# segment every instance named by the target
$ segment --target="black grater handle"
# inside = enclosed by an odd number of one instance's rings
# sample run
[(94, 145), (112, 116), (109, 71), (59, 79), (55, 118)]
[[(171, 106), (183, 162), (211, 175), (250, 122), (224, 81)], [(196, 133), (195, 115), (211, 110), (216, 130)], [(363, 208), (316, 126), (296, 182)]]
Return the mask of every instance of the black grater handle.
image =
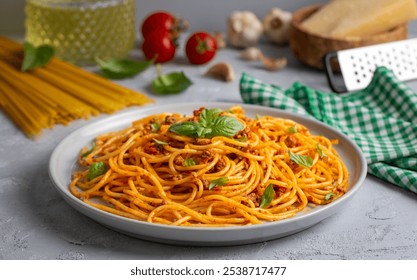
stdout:
[(323, 58), (323, 63), (328, 83), (332, 91), (339, 93), (343, 93), (347, 92), (347, 88), (342, 78), (342, 83), (338, 84), (331, 64), (332, 59), (337, 58), (337, 52), (328, 52)]

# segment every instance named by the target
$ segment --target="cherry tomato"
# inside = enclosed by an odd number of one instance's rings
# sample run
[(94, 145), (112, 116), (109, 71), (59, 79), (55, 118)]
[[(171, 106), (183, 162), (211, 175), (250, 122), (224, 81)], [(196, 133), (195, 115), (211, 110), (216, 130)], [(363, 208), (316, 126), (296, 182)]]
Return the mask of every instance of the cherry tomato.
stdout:
[(144, 54), (147, 59), (155, 59), (155, 63), (163, 63), (172, 60), (175, 54), (176, 49), (175, 45), (172, 41), (170, 35), (167, 31), (161, 30), (155, 30), (147, 35), (144, 39), (142, 46), (142, 50)]
[(144, 38), (145, 38), (151, 33), (156, 30), (161, 29), (170, 32), (173, 30), (176, 22), (176, 18), (171, 14), (167, 12), (161, 11), (160, 12), (156, 12), (151, 14), (143, 21), (142, 25), (141, 30), (143, 37)]
[(188, 59), (191, 64), (203, 64), (208, 62), (215, 56), (217, 49), (217, 44), (215, 38), (209, 34), (205, 32), (198, 32), (191, 35), (188, 39), (186, 43), (186, 47), (185, 49), (186, 55)]

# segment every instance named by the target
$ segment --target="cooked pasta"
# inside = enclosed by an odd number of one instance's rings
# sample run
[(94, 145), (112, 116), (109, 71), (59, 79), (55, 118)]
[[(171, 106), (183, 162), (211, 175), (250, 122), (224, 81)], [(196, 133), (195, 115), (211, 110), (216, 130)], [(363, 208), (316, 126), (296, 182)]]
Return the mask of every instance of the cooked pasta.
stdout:
[(21, 45), (4, 37), (0, 36), (0, 106), (11, 119), (30, 137), (38, 135), (45, 128), (49, 128), (56, 124), (67, 124), (74, 119), (87, 118), (103, 113), (110, 113), (132, 105), (142, 105), (152, 101), (144, 95), (113, 83), (101, 77), (65, 62), (54, 57), (46, 66), (27, 72), (19, 71), (23, 56), (23, 49)]
[[(223, 226), (256, 224), (289, 218), (306, 208), (308, 204), (327, 204), (342, 196), (347, 190), (349, 173), (333, 146), (338, 140), (330, 140), (322, 136), (311, 135), (307, 128), (290, 120), (266, 116), (253, 119), (246, 117), (241, 107), (235, 106), (227, 111), (201, 108), (194, 111), (192, 116), (167, 113), (153, 115), (134, 122), (127, 129), (98, 136), (90, 148), (86, 147), (80, 152), (79, 163), (80, 169), (74, 172), (70, 187), (71, 193), (94, 207), (121, 216), (148, 222), (181, 226)], [(238, 125), (239, 129), (224, 136), (214, 133), (219, 122)], [(192, 135), (190, 127), (197, 128), (201, 135)], [(205, 135), (198, 127), (210, 127)]]

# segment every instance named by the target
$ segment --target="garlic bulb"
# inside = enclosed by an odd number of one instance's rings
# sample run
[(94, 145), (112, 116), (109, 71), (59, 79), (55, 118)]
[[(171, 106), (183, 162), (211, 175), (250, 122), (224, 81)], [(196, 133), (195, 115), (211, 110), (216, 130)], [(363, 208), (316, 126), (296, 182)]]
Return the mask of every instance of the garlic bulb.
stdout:
[(284, 44), (288, 43), (290, 25), (292, 18), (292, 13), (284, 11), (278, 8), (272, 8), (265, 16), (263, 19), (263, 27), (265, 36), (271, 41), (278, 44)]
[(235, 47), (244, 48), (256, 45), (259, 39), (262, 34), (263, 30), (262, 24), (255, 14), (249, 11), (236, 11), (231, 13), (228, 19), (227, 24), (227, 37), (230, 44)]

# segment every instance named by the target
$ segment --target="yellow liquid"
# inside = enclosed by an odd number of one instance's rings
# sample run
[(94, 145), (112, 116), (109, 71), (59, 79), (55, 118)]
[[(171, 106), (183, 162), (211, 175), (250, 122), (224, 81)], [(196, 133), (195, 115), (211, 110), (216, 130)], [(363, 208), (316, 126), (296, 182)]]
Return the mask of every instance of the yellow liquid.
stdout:
[(36, 46), (44, 44), (54, 46), (57, 56), (67, 61), (80, 65), (86, 65), (93, 64), (96, 57), (103, 59), (118, 58), (125, 57), (132, 48), (135, 40), (135, 25), (134, 20), (135, 8), (135, 4), (134, 0), (90, 0), (86, 1), (74, 0), (26, 0), (26, 40)]

